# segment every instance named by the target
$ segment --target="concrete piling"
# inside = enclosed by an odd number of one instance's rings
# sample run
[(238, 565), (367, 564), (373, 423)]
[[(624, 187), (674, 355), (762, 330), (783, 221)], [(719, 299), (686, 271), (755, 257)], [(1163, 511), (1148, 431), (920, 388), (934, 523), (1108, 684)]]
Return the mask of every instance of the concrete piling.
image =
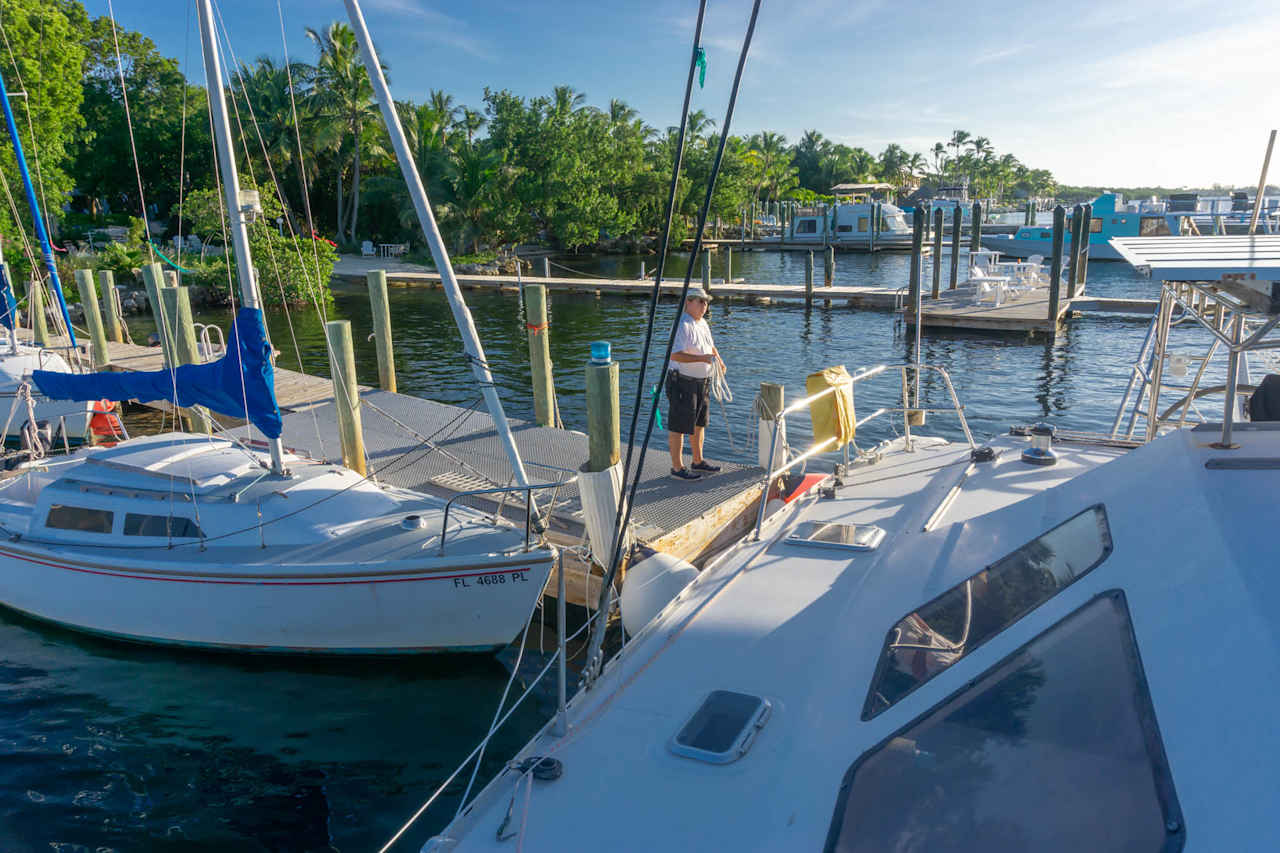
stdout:
[(367, 273), (367, 282), (370, 299), (379, 375), (379, 385), (382, 390), (392, 392), (397, 391), (391, 322), (389, 307), (386, 274), (385, 270), (372, 270)]
[(333, 384), (335, 407), (337, 412), (343, 464), (362, 476), (367, 474), (363, 441), (361, 413), (350, 321), (344, 320), (334, 320), (324, 324), (330, 359), (330, 370)]
[(531, 284), (526, 287), (526, 321), (536, 421), (540, 426), (555, 427), (555, 394), (552, 365), (549, 348), (549, 333), (546, 285)]

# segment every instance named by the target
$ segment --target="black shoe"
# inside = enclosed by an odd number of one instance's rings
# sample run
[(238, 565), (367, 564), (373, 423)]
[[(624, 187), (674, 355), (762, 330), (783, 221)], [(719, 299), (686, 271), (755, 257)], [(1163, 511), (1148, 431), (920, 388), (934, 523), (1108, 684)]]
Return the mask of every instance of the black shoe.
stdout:
[(671, 476), (675, 478), (687, 480), (696, 480), (701, 478), (700, 474), (692, 472), (687, 468), (683, 468), (679, 469), (671, 469)]
[(721, 466), (712, 464), (704, 460), (703, 461), (693, 463), (691, 467), (695, 470), (708, 472), (712, 473), (721, 471)]

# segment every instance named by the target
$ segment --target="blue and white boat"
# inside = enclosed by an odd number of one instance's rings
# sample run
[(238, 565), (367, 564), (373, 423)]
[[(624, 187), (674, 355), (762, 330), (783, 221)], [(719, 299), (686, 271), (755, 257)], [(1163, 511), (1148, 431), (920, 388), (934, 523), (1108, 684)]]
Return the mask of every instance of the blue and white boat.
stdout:
[[(1182, 215), (1165, 212), (1152, 212), (1140, 208), (1133, 210), (1127, 209), (1120, 194), (1108, 192), (1100, 195), (1092, 201), (1092, 217), (1090, 221), (1089, 260), (1122, 260), (1121, 256), (1110, 244), (1111, 239), (1118, 237), (1146, 237), (1176, 235), (1180, 233)], [(983, 247), (1011, 257), (1026, 258), (1036, 254), (1048, 258), (1052, 255), (1053, 227), (1049, 225), (1020, 226), (1013, 235), (1001, 234), (984, 235), (981, 240)], [(1063, 247), (1071, 245), (1069, 223)]]

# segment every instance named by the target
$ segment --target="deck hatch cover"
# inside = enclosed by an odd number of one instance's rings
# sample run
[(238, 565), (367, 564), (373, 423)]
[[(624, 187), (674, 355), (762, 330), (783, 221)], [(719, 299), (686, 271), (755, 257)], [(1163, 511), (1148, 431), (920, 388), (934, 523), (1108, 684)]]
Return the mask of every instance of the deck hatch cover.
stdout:
[(675, 754), (714, 764), (725, 764), (736, 760), (748, 751), (758, 732), (768, 720), (772, 704), (761, 696), (725, 690), (713, 690), (670, 742), (669, 747)]
[(792, 533), (784, 540), (787, 544), (853, 551), (870, 551), (876, 549), (885, 537), (885, 530), (873, 525), (812, 521), (798, 524)]

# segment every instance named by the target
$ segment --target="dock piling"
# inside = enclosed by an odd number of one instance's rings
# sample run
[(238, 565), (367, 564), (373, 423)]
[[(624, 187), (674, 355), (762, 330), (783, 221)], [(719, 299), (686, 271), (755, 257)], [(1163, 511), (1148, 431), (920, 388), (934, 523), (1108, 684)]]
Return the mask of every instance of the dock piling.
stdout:
[(124, 343), (123, 326), (123, 319), (119, 312), (118, 303), (114, 280), (114, 272), (110, 270), (101, 270), (97, 273), (103, 301), (106, 303), (104, 307), (106, 326), (106, 332), (109, 339), (117, 343)]
[(869, 224), (868, 235), (868, 252), (874, 254), (876, 250), (876, 240), (881, 212), (881, 207), (879, 202), (873, 202), (871, 206), (871, 220)]
[(809, 250), (806, 254), (805, 261), (805, 304), (807, 308), (812, 307), (814, 286), (814, 267), (815, 263), (813, 250)]
[(970, 252), (981, 250), (982, 220), (982, 206), (980, 202), (974, 201), (972, 209), (970, 244)]
[(1069, 252), (1068, 259), (1066, 289), (1069, 300), (1074, 294), (1081, 243), (1087, 240), (1087, 232), (1081, 232), (1084, 225), (1083, 205), (1077, 203), (1072, 210), (1071, 220), (1069, 226), (1069, 231), (1071, 248)]
[(90, 336), (92, 364), (95, 370), (104, 369), (110, 362), (106, 336), (94, 279), (93, 271), (89, 269), (76, 269), (75, 274), (76, 283)]
[(27, 290), (28, 296), (28, 306), (32, 319), (33, 337), (36, 344), (42, 347), (47, 347), (51, 343), (48, 328), (47, 318), (44, 310), (43, 287), (38, 278), (33, 278), (28, 284)]
[(161, 346), (165, 366), (167, 370), (175, 366), (173, 334), (166, 320), (160, 294), (167, 286), (162, 266), (158, 261), (143, 266), (142, 270), (144, 283)]
[(953, 207), (951, 245), (951, 261), (950, 266), (949, 289), (953, 290), (957, 288), (958, 280), (958, 268), (959, 262), (963, 212), (958, 204)]
[(385, 270), (372, 270), (367, 273), (367, 280), (370, 299), (379, 375), (379, 384), (381, 389), (393, 393), (397, 391), (397, 384), (393, 353), (393, 344), (386, 275)]
[(592, 472), (606, 471), (620, 461), (620, 450), (619, 365), (610, 358), (609, 345), (605, 342), (592, 342), (592, 357), (586, 367), (586, 395), (588, 423), (589, 454), (587, 471)]
[(555, 427), (555, 394), (552, 365), (550, 356), (546, 285), (531, 284), (526, 287), (526, 324), (531, 367), (536, 422), (543, 427)]
[(732, 248), (726, 246), (725, 267), (725, 283), (730, 285), (733, 281), (733, 255)]
[(367, 474), (358, 388), (350, 320), (333, 320), (325, 323), (325, 332), (328, 345), (335, 406), (337, 414), (343, 464), (350, 469), (363, 476)]
[(835, 259), (835, 251), (834, 246), (828, 246), (824, 253), (824, 287), (832, 287), (834, 283)]
[(914, 307), (918, 302), (918, 297), (921, 285), (921, 267), (923, 240), (924, 222), (925, 216), (922, 208), (918, 205), (913, 209), (912, 230), (911, 264), (909, 276), (909, 302)]
[(1079, 245), (1079, 254), (1077, 258), (1077, 267), (1071, 291), (1072, 298), (1083, 295), (1086, 282), (1090, 248), (1090, 235), (1092, 231), (1092, 203), (1086, 203), (1083, 207), (1082, 239)]
[(542, 278), (550, 278), (550, 265), (549, 258), (544, 256), (542, 259)]
[[(196, 338), (188, 288), (179, 286), (162, 288), (159, 292), (161, 303), (158, 311), (163, 314), (166, 326), (172, 331), (174, 365), (200, 364), (201, 359)], [(208, 434), (212, 432), (212, 422), (207, 412), (199, 407), (181, 409), (188, 431)]]
[(1056, 205), (1053, 212), (1053, 227), (1048, 310), (1050, 323), (1056, 324), (1059, 314), (1062, 271), (1062, 260), (1065, 236), (1065, 208), (1061, 205)]
[(711, 254), (705, 247), (702, 252), (701, 260), (702, 274), (702, 284), (705, 291), (709, 294), (711, 293)]
[(939, 207), (933, 211), (933, 236), (932, 251), (933, 271), (931, 296), (935, 299), (940, 298), (941, 280), (941, 270), (944, 218), (943, 210)]
[[(761, 381), (759, 394), (758, 415), (758, 436), (757, 447), (759, 467), (767, 470), (770, 465), (778, 462), (779, 458), (771, 458), (775, 417), (784, 407), (784, 385)], [(777, 448), (783, 448), (786, 443), (785, 420), (778, 423)]]

